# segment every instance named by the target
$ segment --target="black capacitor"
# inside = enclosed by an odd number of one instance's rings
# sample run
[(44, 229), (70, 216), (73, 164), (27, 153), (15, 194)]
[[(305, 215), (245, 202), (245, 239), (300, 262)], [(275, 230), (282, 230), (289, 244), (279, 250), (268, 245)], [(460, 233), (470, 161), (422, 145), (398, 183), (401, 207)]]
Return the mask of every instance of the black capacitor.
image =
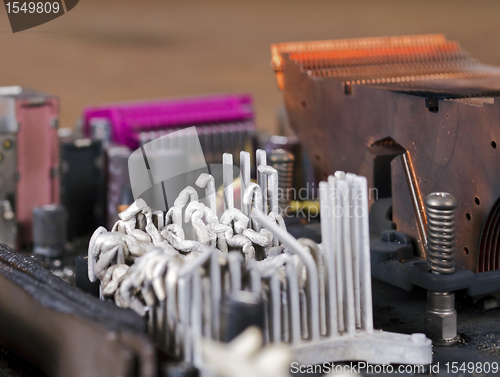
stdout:
[(70, 240), (91, 235), (96, 228), (101, 225), (106, 225), (106, 195), (103, 148), (100, 140), (82, 139), (62, 139), (61, 144), (61, 202), (66, 208), (68, 215), (68, 236)]
[(263, 333), (265, 324), (265, 313), (263, 303), (259, 296), (253, 293), (245, 291), (238, 291), (227, 295), (223, 301), (221, 311), (221, 341), (226, 342), (230, 342), (250, 326), (257, 326)]
[(32, 253), (51, 258), (60, 258), (64, 253), (64, 245), (66, 241), (66, 230), (67, 216), (64, 207), (60, 205), (51, 204), (33, 208), (33, 223), (32, 227), (34, 248)]

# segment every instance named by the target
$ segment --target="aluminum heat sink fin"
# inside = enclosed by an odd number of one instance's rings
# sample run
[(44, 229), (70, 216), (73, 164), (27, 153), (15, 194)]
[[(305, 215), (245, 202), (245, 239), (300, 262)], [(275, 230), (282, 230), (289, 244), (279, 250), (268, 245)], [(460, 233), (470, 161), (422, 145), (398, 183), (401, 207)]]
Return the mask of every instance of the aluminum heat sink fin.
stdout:
[(364, 361), (377, 364), (430, 364), (432, 360), (432, 342), (422, 334), (407, 335), (373, 330), (368, 209), (367, 182), (366, 178), (337, 171), (334, 176), (330, 176), (327, 182), (320, 182), (321, 223), (323, 238), (321, 247), (308, 240), (297, 240), (287, 232), (280, 228), (260, 211), (254, 210), (252, 217), (263, 227), (269, 230), (294, 254), (298, 256), (307, 269), (306, 294), (307, 298), (308, 338), (295, 341), (292, 345), (299, 363), (306, 365), (340, 361)]

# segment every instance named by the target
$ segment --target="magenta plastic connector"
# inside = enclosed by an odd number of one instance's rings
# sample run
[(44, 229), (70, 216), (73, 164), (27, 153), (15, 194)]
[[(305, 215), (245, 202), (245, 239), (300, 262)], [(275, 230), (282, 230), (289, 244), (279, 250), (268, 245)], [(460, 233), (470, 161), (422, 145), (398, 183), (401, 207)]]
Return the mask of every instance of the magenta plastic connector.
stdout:
[(214, 95), (199, 97), (180, 98), (148, 101), (115, 103), (85, 108), (83, 112), (84, 128), (86, 135), (90, 136), (90, 124), (92, 119), (99, 119), (108, 121), (111, 127), (111, 140), (135, 149), (139, 146), (139, 133), (145, 131), (155, 131), (192, 126), (212, 125), (226, 123), (253, 122), (254, 117), (252, 96), (245, 94), (235, 94), (233, 95)]

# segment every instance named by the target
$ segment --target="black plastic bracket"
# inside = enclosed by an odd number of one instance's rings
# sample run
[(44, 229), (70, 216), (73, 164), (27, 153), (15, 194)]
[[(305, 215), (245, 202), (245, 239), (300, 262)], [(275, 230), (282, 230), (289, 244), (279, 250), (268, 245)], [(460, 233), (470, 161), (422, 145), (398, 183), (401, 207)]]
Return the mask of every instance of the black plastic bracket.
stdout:
[(466, 290), (466, 294), (470, 296), (476, 296), (500, 292), (500, 270), (480, 273), (475, 273), (461, 267), (456, 267), (455, 273), (448, 275), (431, 274), (425, 260), (414, 256), (414, 252), (410, 237), (402, 232), (393, 230), (383, 231), (381, 238), (371, 242), (371, 265), (372, 277), (403, 289), (409, 291), (418, 286), (430, 291), (441, 292), (449, 292), (461, 290)]

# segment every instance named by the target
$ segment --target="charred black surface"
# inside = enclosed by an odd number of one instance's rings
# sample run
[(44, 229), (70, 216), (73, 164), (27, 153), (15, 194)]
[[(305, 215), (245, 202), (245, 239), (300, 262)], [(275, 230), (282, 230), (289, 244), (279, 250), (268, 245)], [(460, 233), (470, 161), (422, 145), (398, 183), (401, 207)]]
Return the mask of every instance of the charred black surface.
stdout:
[(133, 312), (119, 308), (110, 302), (102, 301), (64, 282), (41, 266), (34, 260), (20, 255), (4, 245), (0, 246), (0, 343), (49, 376), (128, 375), (133, 372), (139, 376), (153, 376), (156, 370), (155, 351), (151, 343), (144, 333), (145, 324), (143, 319)]

